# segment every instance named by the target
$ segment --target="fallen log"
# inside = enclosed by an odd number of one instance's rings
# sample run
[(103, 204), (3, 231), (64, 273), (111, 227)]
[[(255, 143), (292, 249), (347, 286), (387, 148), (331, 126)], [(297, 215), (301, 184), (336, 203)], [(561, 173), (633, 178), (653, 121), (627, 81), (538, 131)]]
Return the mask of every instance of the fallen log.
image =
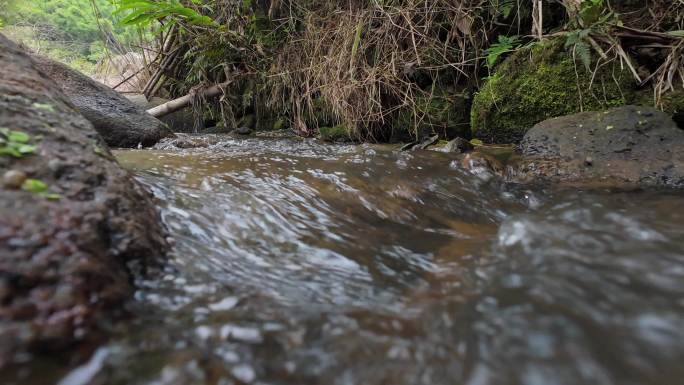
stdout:
[(147, 110), (147, 113), (157, 118), (173, 113), (191, 104), (195, 97), (210, 98), (218, 96), (222, 93), (224, 88), (228, 86), (231, 82), (227, 82), (218, 84), (198, 92), (192, 93)]

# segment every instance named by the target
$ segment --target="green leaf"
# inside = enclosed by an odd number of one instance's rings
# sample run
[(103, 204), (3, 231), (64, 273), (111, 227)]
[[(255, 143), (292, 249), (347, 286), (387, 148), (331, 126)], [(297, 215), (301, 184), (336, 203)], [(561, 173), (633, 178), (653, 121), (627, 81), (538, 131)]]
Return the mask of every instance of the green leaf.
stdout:
[(37, 109), (50, 112), (54, 112), (54, 108), (53, 106), (49, 104), (37, 103), (33, 103), (33, 107)]
[(43, 182), (39, 180), (35, 179), (28, 179), (23, 183), (22, 188), (23, 190), (34, 193), (43, 193), (48, 191), (48, 186)]
[(509, 17), (515, 9), (516, 5), (514, 1), (515, 0), (510, 0), (504, 2), (501, 9), (504, 19), (508, 19)]
[(36, 146), (34, 145), (22, 145), (18, 147), (17, 146), (17, 151), (23, 155), (32, 154), (36, 152)]
[(675, 31), (671, 31), (665, 32), (671, 36), (680, 37), (684, 38), (684, 30), (673, 30)]
[(576, 30), (571, 32), (566, 36), (566, 40), (564, 45), (567, 50), (571, 48), (574, 50), (575, 56), (579, 57), (580, 60), (588, 71), (590, 71), (592, 56), (592, 50), (591, 45), (585, 41), (588, 38), (591, 31), (590, 29), (583, 29), (581, 30)]
[(606, 8), (603, 0), (586, 0), (582, 2), (581, 8), (579, 14), (583, 24), (586, 28), (596, 23), (600, 20), (602, 14)]
[(579, 41), (575, 46), (575, 50), (580, 59), (587, 70), (587, 71), (591, 71), (591, 49), (589, 45), (583, 41)]
[(61, 195), (56, 193), (41, 193), (41, 197), (42, 196), (49, 200), (59, 200), (61, 197)]
[(12, 156), (17, 158), (21, 158), (22, 157), (22, 153), (17, 150), (16, 148), (10, 147), (0, 147), (0, 155), (7, 155)]
[(519, 38), (516, 36), (511, 36), (511, 37), (500, 35), (498, 38), (498, 42), (491, 45), (489, 49), (486, 52), (487, 56), (486, 58), (487, 62), (487, 66), (491, 69), (496, 63), (499, 57), (505, 53), (510, 52), (517, 48)]
[(482, 140), (478, 139), (471, 139), (470, 142), (471, 144), (476, 146), (480, 146), (484, 144)]
[(9, 142), (22, 143), (26, 143), (30, 140), (30, 136), (27, 134), (23, 132), (17, 131), (11, 131), (8, 137)]
[(39, 195), (49, 200), (57, 200), (61, 198), (61, 195), (50, 191), (47, 184), (39, 180), (35, 179), (28, 179), (23, 183), (22, 188), (23, 190)]

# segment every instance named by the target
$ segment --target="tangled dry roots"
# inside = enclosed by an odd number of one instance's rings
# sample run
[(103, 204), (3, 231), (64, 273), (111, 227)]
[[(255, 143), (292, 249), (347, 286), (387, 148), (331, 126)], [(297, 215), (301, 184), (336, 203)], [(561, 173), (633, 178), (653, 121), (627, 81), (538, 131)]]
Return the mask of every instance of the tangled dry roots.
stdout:
[(306, 9), (304, 14), (306, 29), (295, 37), (278, 56), (270, 75), (271, 83), (269, 100), (274, 106), (291, 110), (294, 127), (302, 134), (312, 134), (321, 118), (342, 123), (355, 135), (369, 139), (402, 111), (411, 111), (415, 128), (426, 118), (425, 106), (429, 104), (437, 84), (463, 84), (478, 67), (477, 54), (486, 38), (481, 17), (486, 0), (403, 0), (361, 2), (344, 7), (331, 4)]

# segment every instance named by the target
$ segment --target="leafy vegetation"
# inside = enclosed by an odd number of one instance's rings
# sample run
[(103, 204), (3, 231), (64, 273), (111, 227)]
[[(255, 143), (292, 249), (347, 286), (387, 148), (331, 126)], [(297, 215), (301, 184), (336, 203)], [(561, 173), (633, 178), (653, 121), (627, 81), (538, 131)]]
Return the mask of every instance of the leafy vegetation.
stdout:
[(31, 178), (25, 180), (22, 186), (22, 190), (30, 192), (41, 196), (47, 199), (52, 200), (57, 200), (61, 198), (61, 195), (50, 191), (49, 186), (41, 180), (33, 179), (29, 179)]
[[(29, 143), (34, 139), (28, 134), (22, 131), (11, 130), (4, 127), (0, 127), (0, 156), (10, 156), (16, 158), (20, 158), (36, 153), (37, 146)], [(56, 200), (62, 198), (58, 193), (51, 192), (47, 184), (39, 180), (29, 178), (24, 181), (21, 188), (26, 191), (37, 194), (49, 200)]]
[(111, 50), (117, 51), (139, 39), (137, 31), (119, 26), (113, 13), (115, 9), (109, 0), (48, 0), (34, 1), (12, 0), (0, 0), (0, 9), (4, 9), (1, 16), (4, 25), (3, 32), (12, 38), (25, 44), (35, 51), (63, 62), (82, 71), (91, 73), (98, 62)]
[(581, 29), (572, 31), (567, 35), (565, 43), (565, 48), (575, 51), (572, 53), (576, 54), (584, 65), (585, 69), (590, 70), (590, 67), (592, 58), (591, 51), (591, 47), (587, 41), (590, 31), (589, 29)]
[(35, 153), (36, 149), (35, 145), (30, 144), (31, 138), (29, 135), (21, 131), (16, 131), (8, 129), (9, 128), (0, 127), (0, 155), (13, 156), (11, 157), (20, 158)]
[(487, 54), (486, 59), (487, 65), (490, 69), (493, 68), (500, 56), (506, 53), (514, 51), (519, 45), (519, 38), (516, 36), (510, 36), (500, 35), (498, 38), (498, 42), (492, 44), (485, 52)]
[[(127, 14), (118, 24), (123, 25), (142, 27), (150, 27), (158, 21), (167, 18), (172, 26), (176, 21), (182, 20), (192, 25), (207, 26), (218, 26), (210, 17), (201, 14), (192, 8), (186, 7), (178, 0), (157, 1), (149, 0), (114, 0), (114, 4), (118, 7), (114, 14)], [(192, 4), (201, 4), (201, 2), (196, 0)]]

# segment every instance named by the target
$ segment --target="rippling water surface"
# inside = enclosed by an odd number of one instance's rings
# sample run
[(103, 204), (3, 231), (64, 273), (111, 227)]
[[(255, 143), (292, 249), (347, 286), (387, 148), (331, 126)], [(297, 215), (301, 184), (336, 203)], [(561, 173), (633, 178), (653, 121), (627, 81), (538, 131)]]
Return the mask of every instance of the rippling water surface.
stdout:
[(62, 378), (62, 384), (296, 384), (347, 385), (460, 384), (469, 385), (504, 384), (552, 385), (559, 384), (672, 385), (684, 383), (684, 195), (670, 192), (579, 191), (575, 189), (538, 189), (504, 184), (461, 171), (450, 155), (433, 152), (398, 153), (387, 147), (322, 145), (310, 140), (230, 140), (203, 149), (126, 151), (116, 153), (122, 163), (155, 192), (175, 243), (172, 259), (161, 275), (141, 280), (132, 306), (134, 318), (122, 324), (108, 345), (99, 348), (88, 363)]

